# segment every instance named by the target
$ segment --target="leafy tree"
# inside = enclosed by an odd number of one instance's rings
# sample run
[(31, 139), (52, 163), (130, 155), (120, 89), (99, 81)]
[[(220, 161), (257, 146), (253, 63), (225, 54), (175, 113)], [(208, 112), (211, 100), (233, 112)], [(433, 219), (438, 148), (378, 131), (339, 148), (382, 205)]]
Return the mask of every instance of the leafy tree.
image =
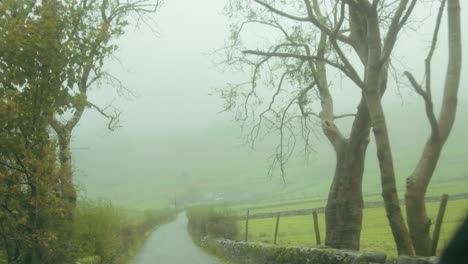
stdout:
[(0, 200), (0, 238), (3, 242), (9, 263), (62, 263), (69, 260), (63, 250), (57, 250), (65, 239), (63, 235), (68, 226), (64, 213), (67, 206), (57, 197), (56, 184), (58, 179), (55, 150), (56, 146), (49, 133), (49, 117), (58, 109), (67, 106), (66, 93), (60, 85), (65, 79), (62, 68), (66, 61), (64, 55), (60, 51), (58, 39), (63, 25), (58, 15), (62, 9), (62, 5), (46, 5), (39, 8), (34, 1), (2, 1), (0, 8), (0, 44), (2, 48), (0, 52)]
[(93, 107), (110, 119), (109, 128), (114, 127), (118, 116), (112, 116), (87, 100), (88, 89), (99, 82), (116, 79), (102, 70), (105, 59), (112, 55), (116, 48), (112, 41), (123, 34), (131, 15), (136, 15), (136, 20), (148, 22), (147, 14), (155, 12), (161, 3), (142, 0), (121, 2), (113, 0), (45, 0), (41, 1), (31, 0), (7, 0), (0, 3), (0, 111), (0, 220), (0, 235), (10, 263), (71, 263), (70, 254), (65, 249), (70, 247), (72, 232), (71, 225), (76, 204), (76, 192), (73, 185), (70, 146), (71, 132), (80, 119), (85, 108)]

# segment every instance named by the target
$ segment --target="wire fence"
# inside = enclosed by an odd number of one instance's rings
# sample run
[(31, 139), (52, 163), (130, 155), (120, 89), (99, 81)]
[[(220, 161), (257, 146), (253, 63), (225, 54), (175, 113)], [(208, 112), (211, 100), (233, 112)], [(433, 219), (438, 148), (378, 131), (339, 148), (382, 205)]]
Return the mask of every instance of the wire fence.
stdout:
[[(271, 243), (289, 246), (318, 246), (322, 244), (325, 237), (325, 208), (323, 207), (309, 209), (287, 210), (272, 212), (252, 213), (253, 211), (247, 210), (246, 214), (239, 219), (242, 230), (242, 238), (246, 241), (253, 241)], [(444, 248), (457, 228), (462, 222), (468, 211), (468, 193), (462, 193), (450, 196), (450, 202), (444, 217), (439, 212), (441, 196), (432, 196), (426, 198), (428, 214), (432, 220), (431, 231), (435, 238), (435, 248), (438, 243), (438, 254)], [(383, 201), (365, 202), (365, 208), (363, 212), (363, 220), (361, 234), (361, 250), (366, 251), (380, 251), (392, 255), (396, 254), (396, 250), (392, 235), (385, 212)], [(434, 233), (436, 218), (440, 223), (437, 233)]]
[[(283, 216), (289, 216), (312, 215), (314, 212), (319, 213), (325, 213), (325, 207), (317, 207), (317, 208), (290, 210), (277, 211), (249, 214), (249, 219), (257, 219), (277, 217), (276, 216), (278, 212)], [(384, 207), (384, 201), (371, 201), (369, 202), (364, 202), (364, 208), (379, 208)], [(449, 199), (453, 201), (456, 200), (463, 200), (468, 199), (468, 193), (461, 193), (459, 194), (451, 195)], [(439, 202), (441, 201), (441, 196), (431, 196), (425, 198), (426, 203)], [(254, 209), (264, 209), (269, 207), (254, 207)], [(400, 204), (404, 206), (404, 200), (400, 200)], [(270, 207), (278, 207), (278, 205), (270, 205)], [(250, 212), (252, 210), (246, 208), (245, 210)], [(244, 216), (241, 218), (245, 219), (245, 214)]]

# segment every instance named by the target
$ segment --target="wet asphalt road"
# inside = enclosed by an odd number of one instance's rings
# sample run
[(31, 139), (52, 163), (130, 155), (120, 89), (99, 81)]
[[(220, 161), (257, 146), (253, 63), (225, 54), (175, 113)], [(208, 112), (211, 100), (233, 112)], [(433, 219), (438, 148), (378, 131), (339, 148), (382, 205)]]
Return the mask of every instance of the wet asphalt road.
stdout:
[(185, 213), (180, 213), (175, 221), (160, 227), (150, 235), (140, 253), (135, 258), (133, 262), (135, 264), (208, 264), (222, 264), (222, 262), (216, 258), (206, 253), (196, 246), (193, 242), (187, 231), (187, 223), (188, 221)]

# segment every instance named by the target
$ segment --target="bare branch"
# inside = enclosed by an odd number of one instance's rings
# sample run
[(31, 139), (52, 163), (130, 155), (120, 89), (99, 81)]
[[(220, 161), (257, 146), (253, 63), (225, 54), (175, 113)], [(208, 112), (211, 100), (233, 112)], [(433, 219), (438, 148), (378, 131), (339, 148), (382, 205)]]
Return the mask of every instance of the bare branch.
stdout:
[(309, 22), (309, 18), (307, 17), (300, 17), (289, 14), (279, 10), (268, 4), (262, 1), (258, 0), (253, 0), (257, 3), (265, 7), (272, 12), (284, 17), (294, 20), (304, 22)]
[[(327, 64), (340, 70), (352, 80), (361, 88), (364, 87), (364, 83), (359, 77), (354, 69), (350, 71), (346, 66), (330, 60), (320, 56), (314, 56), (297, 54), (291, 53), (278, 52), (272, 51), (274, 52), (267, 52), (250, 50), (246, 50), (242, 52), (245, 54), (264, 56), (268, 58), (274, 57), (287, 58), (294, 58), (304, 60), (313, 60), (325, 62)], [(351, 65), (347, 59), (344, 60), (350, 65)]]
[[(343, 73), (349, 77), (356, 85), (362, 89), (366, 88), (365, 87), (364, 82), (360, 79), (359, 75), (350, 62), (340, 47), (336, 40), (340, 40), (339, 35), (340, 30), (345, 17), (344, 8), (344, 2), (342, 2), (340, 16), (339, 20), (333, 31), (319, 27), (320, 21), (326, 21), (326, 18), (322, 14), (319, 7), (317, 0), (313, 0), (314, 2), (314, 9), (318, 16), (317, 23), (312, 22), (320, 29), (322, 33), (328, 36), (333, 47), (344, 65), (341, 69)], [(352, 45), (350, 39), (346, 38), (344, 42)], [(312, 9), (310, 5), (309, 0), (305, 0), (306, 4)], [(325, 50), (322, 48), (322, 53)], [(312, 13), (308, 15), (314, 15)], [(343, 69), (347, 69), (344, 72)]]
[(443, 11), (446, 3), (446, 0), (442, 0), (441, 5), (438, 12), (435, 29), (434, 30), (433, 36), (430, 49), (425, 61), (426, 87), (426, 91), (429, 97), (432, 99), (431, 82), (431, 63), (432, 57), (435, 51), (438, 37), (438, 33), (440, 28), (441, 20), (443, 15)]
[(301, 113), (301, 114), (304, 118), (308, 118), (310, 116), (314, 116), (318, 118), (320, 118), (320, 115), (316, 113), (310, 111), (306, 111), (305, 108), (305, 104), (304, 102), (308, 92), (314, 88), (317, 84), (317, 82), (315, 81), (299, 93), (298, 98), (298, 103)]
[(260, 112), (259, 119), (260, 119), (257, 125), (255, 125), (252, 129), (251, 134), (253, 134), (252, 140), (252, 149), (254, 143), (257, 139), (261, 128), (262, 120), (264, 118), (265, 114), (272, 110), (272, 107), (275, 102), (276, 98), (279, 94), (283, 85), (286, 76), (294, 72), (292, 69), (291, 71), (287, 71), (283, 73), (280, 79), (279, 83), (275, 92), (272, 97), (267, 109), (265, 109), (261, 114)]
[(307, 118), (307, 117), (312, 116), (313, 116), (320, 119), (321, 117), (319, 116), (321, 115), (315, 112), (309, 111), (304, 111), (304, 109), (301, 113), (303, 116)]
[[(284, 136), (285, 118), (289, 109), (297, 99), (297, 97), (294, 97), (288, 104), (283, 112), (280, 123), (280, 129), (279, 127), (280, 135), (280, 141), (278, 157), (280, 165), (281, 175), (283, 179), (284, 183), (285, 181), (285, 166), (290, 155), (291, 155), (292, 151), (289, 151), (289, 153), (288, 158), (284, 159)], [(293, 135), (294, 134), (291, 130), (291, 134)], [(292, 147), (293, 151), (294, 147)]]
[(411, 84), (417, 93), (423, 97), (426, 101), (427, 95), (427, 94), (421, 87), (421, 85), (417, 83), (417, 82), (411, 73), (407, 71), (405, 71), (404, 74), (408, 79)]
[(340, 115), (334, 116), (335, 121), (337, 119), (338, 119), (350, 117), (356, 117), (356, 114), (342, 114), (344, 115)]
[(346, 71), (341, 71), (350, 78), (359, 88), (364, 89), (365, 89), (366, 85), (365, 85), (363, 80), (360, 79), (359, 75), (348, 59), (335, 40), (331, 39), (331, 42), (340, 59), (343, 62), (344, 66), (342, 67), (346, 69)]
[(118, 95), (129, 99), (135, 98), (137, 96), (134, 91), (133, 91), (129, 88), (117, 77), (113, 75), (108, 72), (102, 72), (101, 75), (105, 82), (106, 83), (112, 86), (116, 89)]
[(345, 2), (343, 1), (340, 2), (342, 3), (341, 5), (340, 14), (340, 18), (337, 23), (334, 30), (333, 35), (335, 39), (338, 35), (341, 29), (341, 27), (344, 21), (345, 17)]
[[(322, 33), (326, 34), (329, 38), (334, 40), (338, 40), (347, 44), (351, 45), (351, 41), (350, 38), (344, 35), (340, 34), (340, 29), (342, 24), (341, 17), (334, 29), (326, 25), (326, 17), (323, 16), (318, 3), (316, 0), (313, 0), (314, 4), (312, 7), (310, 0), (304, 0), (305, 4), (306, 4), (309, 17), (311, 23), (319, 29)], [(344, 14), (344, 9), (342, 9), (342, 13)], [(344, 4), (343, 2), (342, 6), (343, 8)], [(316, 15), (313, 15), (315, 11)]]
[(437, 142), (440, 138), (440, 130), (438, 122), (434, 112), (433, 105), (431, 87), (431, 60), (436, 48), (437, 40), (444, 9), (445, 8), (446, 0), (442, 0), (441, 4), (439, 8), (430, 49), (427, 56), (425, 60), (425, 82), (426, 90), (424, 91), (420, 85), (416, 81), (412, 74), (406, 71), (404, 73), (417, 93), (423, 97), (425, 104), (426, 115), (430, 124), (432, 133), (431, 139)]
[(104, 108), (102, 109), (96, 105), (92, 103), (89, 104), (94, 108), (103, 116), (108, 119), (109, 119), (108, 125), (107, 126), (110, 131), (114, 131), (116, 129), (120, 127), (119, 124), (121, 112), (114, 108), (114, 112), (115, 113), (111, 114), (106, 113), (106, 111), (109, 107)]
[(401, 28), (405, 25), (408, 20), (417, 2), (417, 0), (412, 0), (412, 3), (411, 1), (410, 5), (402, 19), (401, 18), (399, 28)]
[[(305, 2), (308, 12), (308, 17), (300, 17), (292, 15), (277, 9), (263, 1), (257, 0), (253, 0), (257, 3), (265, 7), (272, 12), (279, 15), (296, 21), (305, 22), (310, 22), (315, 25), (318, 29), (330, 36), (334, 35), (334, 32), (329, 28), (325, 25), (323, 24), (314, 16), (310, 2), (306, 0), (303, 1)], [(339, 34), (335, 34), (335, 38), (343, 42), (350, 44), (350, 40), (346, 36)]]
[(418, 84), (413, 76), (410, 72), (406, 71), (404, 73), (418, 94), (424, 99), (425, 105), (426, 115), (430, 124), (432, 132), (432, 139), (434, 140), (438, 140), (440, 135), (438, 123), (436, 117), (434, 113), (432, 98), (430, 97), (428, 93), (421, 88), (421, 85)]
[[(386, 63), (390, 56), (396, 43), (398, 34), (399, 32), (405, 24), (407, 20), (411, 14), (416, 4), (417, 0), (412, 0), (408, 9), (406, 8), (409, 0), (402, 0), (399, 4), (390, 24), (384, 43), (382, 53), (381, 64)], [(406, 9), (406, 14), (405, 12)]]

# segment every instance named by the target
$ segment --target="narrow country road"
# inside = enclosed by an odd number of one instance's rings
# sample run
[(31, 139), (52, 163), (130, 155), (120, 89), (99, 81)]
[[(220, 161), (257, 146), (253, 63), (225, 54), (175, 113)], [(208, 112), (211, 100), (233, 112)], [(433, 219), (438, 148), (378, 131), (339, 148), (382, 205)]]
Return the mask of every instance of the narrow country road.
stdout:
[(195, 245), (188, 233), (187, 228), (188, 221), (185, 213), (180, 213), (175, 221), (160, 227), (150, 235), (140, 253), (135, 258), (133, 262), (135, 264), (216, 264), (220, 264), (223, 262), (216, 258), (207, 254)]

